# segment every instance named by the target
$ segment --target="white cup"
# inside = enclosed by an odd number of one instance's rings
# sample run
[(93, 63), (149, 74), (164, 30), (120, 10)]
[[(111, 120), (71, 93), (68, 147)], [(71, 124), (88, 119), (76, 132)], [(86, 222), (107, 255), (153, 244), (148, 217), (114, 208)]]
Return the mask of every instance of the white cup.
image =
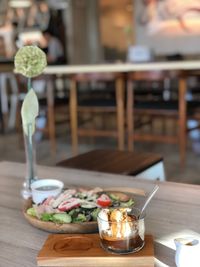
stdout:
[(186, 237), (182, 238), (179, 238), (175, 239), (176, 251), (175, 259), (176, 265), (178, 267), (198, 267), (200, 263), (200, 239), (199, 241), (197, 237)]
[[(32, 195), (32, 199), (35, 204), (37, 204), (41, 203), (47, 198), (51, 196), (55, 197), (60, 194), (64, 186), (63, 182), (55, 179), (43, 179), (35, 181), (31, 185)], [(45, 186), (54, 186), (58, 187), (55, 189), (49, 190), (39, 190), (40, 187), (44, 187)]]

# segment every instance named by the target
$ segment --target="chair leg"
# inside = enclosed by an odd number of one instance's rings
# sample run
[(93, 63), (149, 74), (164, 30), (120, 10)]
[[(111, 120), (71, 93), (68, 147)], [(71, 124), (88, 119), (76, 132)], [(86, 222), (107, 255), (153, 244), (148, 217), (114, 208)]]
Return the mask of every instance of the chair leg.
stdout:
[(11, 90), (12, 94), (11, 92), (10, 105), (10, 113), (8, 123), (8, 129), (14, 129), (16, 125), (16, 114), (17, 110), (18, 96), (18, 86), (16, 78), (17, 77), (12, 74), (9, 74), (8, 76), (8, 80), (10, 84)]
[(53, 106), (49, 106), (51, 107), (48, 107), (48, 131), (50, 142), (51, 148), (51, 152), (54, 157), (56, 153), (56, 146), (55, 129), (55, 117), (54, 110)]
[(6, 75), (7, 74), (3, 73), (1, 74), (0, 75), (0, 88), (1, 88), (0, 92), (1, 106), (2, 118), (2, 122), (4, 130), (7, 130), (8, 122), (8, 98), (6, 86), (6, 79), (7, 81)]
[(71, 83), (70, 88), (70, 115), (71, 131), (71, 135), (72, 149), (72, 153), (74, 156), (78, 154), (78, 129), (77, 112), (77, 93), (76, 82), (72, 80), (69, 82)]
[(133, 89), (132, 82), (130, 81), (128, 81), (127, 94), (127, 108), (126, 113), (127, 125), (128, 143), (128, 151), (133, 151), (134, 147), (134, 142), (133, 138), (134, 130), (134, 125), (133, 106)]
[(49, 79), (47, 81), (47, 109), (48, 129), (48, 133), (50, 141), (51, 149), (52, 156), (55, 156), (56, 152), (56, 145), (55, 128), (55, 117), (54, 100), (54, 93), (53, 82), (50, 76)]
[(186, 138), (187, 138), (186, 125), (186, 118), (187, 110), (185, 97), (186, 93), (186, 79), (183, 77), (181, 77), (179, 81), (179, 140), (180, 158), (180, 162), (182, 169), (185, 165), (186, 155), (186, 147), (187, 143)]
[(124, 150), (124, 83), (122, 78), (118, 78), (116, 82), (116, 94), (117, 112), (117, 119), (118, 137), (118, 149), (120, 150)]

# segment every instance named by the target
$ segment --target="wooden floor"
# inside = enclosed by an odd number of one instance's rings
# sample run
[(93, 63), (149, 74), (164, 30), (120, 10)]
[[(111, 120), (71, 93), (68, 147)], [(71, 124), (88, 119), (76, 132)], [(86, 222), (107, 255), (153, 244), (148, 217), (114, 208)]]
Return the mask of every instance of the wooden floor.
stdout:
[[(196, 134), (188, 143), (187, 154), (187, 161), (185, 169), (181, 171), (179, 164), (179, 158), (178, 147), (175, 145), (169, 145), (150, 143), (136, 143), (135, 147), (136, 151), (151, 152), (157, 153), (163, 156), (166, 169), (166, 174), (167, 180), (172, 181), (186, 183), (200, 184), (200, 135)], [(57, 162), (67, 158), (71, 156), (71, 149), (70, 142), (69, 129), (64, 128), (62, 126), (57, 136), (57, 151), (55, 156), (52, 155), (50, 151), (50, 146), (48, 140), (42, 139), (37, 147), (37, 162), (44, 165), (55, 166)], [(0, 135), (0, 160), (4, 160), (20, 162), (24, 162), (24, 152), (23, 147), (19, 145), (19, 137), (13, 133), (9, 133), (5, 135)], [(81, 139), (80, 146), (80, 152), (86, 152), (95, 149), (104, 148), (108, 148), (115, 149), (117, 146), (115, 140), (106, 138), (104, 139), (98, 139), (93, 140), (87, 139)]]

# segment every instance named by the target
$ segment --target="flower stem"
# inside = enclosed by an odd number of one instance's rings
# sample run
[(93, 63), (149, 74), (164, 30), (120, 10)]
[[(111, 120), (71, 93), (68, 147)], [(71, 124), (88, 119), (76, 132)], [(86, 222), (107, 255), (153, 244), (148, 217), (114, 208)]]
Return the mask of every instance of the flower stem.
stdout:
[(28, 180), (29, 188), (34, 178), (34, 174), (33, 157), (33, 151), (32, 134), (32, 125), (30, 124), (28, 124), (28, 148), (27, 146), (28, 152), (27, 154), (28, 158), (28, 163), (29, 167), (28, 171), (29, 170), (28, 176), (29, 182)]
[(31, 78), (29, 76), (28, 81), (28, 92), (31, 88)]

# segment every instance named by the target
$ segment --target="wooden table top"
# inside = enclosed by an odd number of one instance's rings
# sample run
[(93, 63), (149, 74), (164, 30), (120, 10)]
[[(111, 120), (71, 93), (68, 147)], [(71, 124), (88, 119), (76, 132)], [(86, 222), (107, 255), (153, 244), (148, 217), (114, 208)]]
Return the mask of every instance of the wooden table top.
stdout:
[(0, 62), (0, 73), (5, 72), (12, 72), (13, 74), (14, 68), (14, 62)]
[(160, 155), (152, 153), (137, 152), (133, 152), (114, 150), (98, 149), (100, 150), (95, 150), (87, 152), (71, 158), (64, 160), (58, 163), (58, 166), (78, 169), (95, 171), (128, 175), (136, 175), (141, 172), (145, 170), (155, 164), (163, 160), (163, 159)]
[[(195, 234), (199, 236), (200, 230), (200, 186), (173, 183), (169, 182), (159, 182), (160, 188), (155, 197), (150, 204), (147, 211), (146, 222), (146, 232), (154, 235), (155, 243), (156, 267), (162, 267), (166, 266), (175, 267), (174, 258), (175, 253), (174, 248), (173, 239), (177, 237)], [(21, 210), (22, 206), (22, 200), (20, 193), (25, 174), (25, 164), (6, 162), (0, 162), (0, 212), (1, 216), (0, 223), (0, 267), (29, 267), (36, 266), (36, 257), (48, 235), (46, 232), (36, 229), (27, 223), (23, 217)], [(73, 186), (95, 186), (108, 187), (112, 186), (119, 187), (138, 188), (143, 189), (148, 192), (153, 188), (154, 184), (152, 181), (138, 180), (128, 176), (117, 175), (60, 168), (39, 166), (38, 169), (38, 176), (44, 178), (56, 178), (65, 182), (65, 185)]]
[[(142, 71), (171, 70), (182, 70), (191, 71), (200, 70), (200, 60), (187, 60), (183, 61), (174, 61), (152, 62), (130, 63), (116, 63), (98, 64), (76, 65), (50, 65), (45, 68), (44, 74), (68, 74), (85, 73), (116, 72), (123, 72)], [(0, 68), (1, 72), (13, 72), (14, 68), (14, 62), (0, 62)]]
[(198, 60), (189, 60), (187, 61), (177, 61), (169, 62), (171, 61), (159, 62), (155, 62), (133, 63), (121, 63), (101, 64), (79, 65), (65, 65), (47, 66), (44, 71), (45, 74), (65, 74), (84, 73), (117, 72), (123, 72), (142, 71), (171, 70), (184, 70), (189, 71), (200, 70), (200, 61)]

